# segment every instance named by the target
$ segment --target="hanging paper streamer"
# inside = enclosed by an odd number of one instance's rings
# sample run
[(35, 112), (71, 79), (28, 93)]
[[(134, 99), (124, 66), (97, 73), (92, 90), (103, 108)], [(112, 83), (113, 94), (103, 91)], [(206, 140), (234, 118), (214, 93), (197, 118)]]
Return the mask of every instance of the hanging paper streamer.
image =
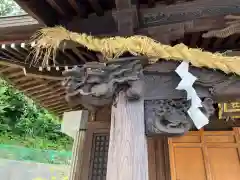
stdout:
[(176, 88), (176, 89), (181, 90), (185, 90), (187, 93), (187, 99), (190, 100), (191, 100), (191, 106), (188, 111), (188, 114), (193, 121), (195, 125), (198, 129), (202, 128), (203, 126), (209, 123), (209, 121), (208, 119), (202, 112), (199, 108), (202, 107), (202, 102), (200, 98), (198, 96), (194, 88), (193, 87), (194, 82), (198, 79), (190, 73), (189, 70), (189, 63), (184, 61), (176, 68), (175, 72), (180, 76), (182, 80), (181, 81)]

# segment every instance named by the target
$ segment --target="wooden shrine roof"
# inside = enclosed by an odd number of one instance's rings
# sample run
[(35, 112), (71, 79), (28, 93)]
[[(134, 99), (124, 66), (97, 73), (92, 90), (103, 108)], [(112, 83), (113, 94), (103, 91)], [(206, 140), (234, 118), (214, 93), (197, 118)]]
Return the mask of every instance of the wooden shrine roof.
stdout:
[(15, 0), (24, 10), (44, 24), (48, 26), (62, 25), (69, 30), (77, 32), (85, 32), (94, 35), (125, 35), (140, 34), (149, 36), (161, 42), (165, 41), (170, 42), (166, 40), (167, 37), (171, 41), (183, 36), (184, 33), (191, 32), (196, 32), (221, 28), (224, 24), (224, 16), (230, 14), (240, 14), (240, 4), (239, 0), (233, 0), (229, 1), (221, 0), (104, 0), (83, 0), (79, 1), (67, 0), (63, 1), (51, 0)]
[(236, 34), (224, 39), (216, 38), (202, 38), (202, 33), (212, 29), (219, 29), (225, 26), (224, 16), (231, 13), (240, 13), (240, 2), (237, 0), (228, 1), (218, 0), (197, 0), (193, 1), (185, 0), (180, 1), (170, 0), (141, 0), (131, 1), (133, 6), (129, 5), (129, 0), (98, 0), (94, 1), (90, 0), (75, 1), (39, 0), (15, 0), (22, 8), (39, 21), (39, 23), (34, 19), (27, 15), (15, 17), (0, 20), (0, 74), (7, 79), (18, 89), (47, 109), (59, 115), (64, 112), (79, 107), (70, 107), (66, 102), (64, 98), (65, 93), (63, 88), (61, 87), (62, 71), (75, 65), (81, 65), (88, 61), (102, 61), (102, 57), (95, 53), (81, 47), (76, 46), (70, 49), (61, 50), (57, 53), (56, 62), (48, 67), (42, 68), (40, 64), (32, 63), (32, 55), (29, 55), (34, 44), (27, 44), (27, 41), (34, 32), (45, 25), (49, 26), (62, 25), (68, 29), (77, 32), (86, 32), (91, 34), (104, 36), (109, 35), (128, 35), (137, 34), (146, 35), (164, 43), (173, 45), (182, 42), (191, 47), (196, 47), (212, 51), (223, 51), (229, 49), (239, 49), (240, 35)]
[[(78, 58), (76, 54), (73, 55), (67, 51), (58, 55), (56, 59), (62, 62), (61, 66), (48, 67), (44, 69), (39, 66), (35, 64), (30, 64), (31, 58), (30, 53), (32, 49), (32, 44), (27, 44), (24, 42), (8, 43), (0, 44), (0, 75), (10, 82), (11, 84), (26, 95), (34, 100), (42, 106), (46, 108), (50, 111), (60, 116), (63, 112), (78, 108), (76, 107), (72, 107), (67, 104), (65, 100), (65, 92), (61, 84), (62, 77), (62, 73), (65, 69), (70, 68), (66, 62), (73, 64), (77, 62)], [(64, 62), (61, 61), (63, 58)]]
[[(42, 106), (46, 108), (57, 115), (61, 115), (65, 111), (73, 109), (66, 104), (64, 97), (64, 90), (61, 85), (61, 71), (60, 73), (61, 67), (58, 72), (56, 69), (51, 71), (51, 77), (48, 75), (50, 74), (48, 70), (41, 72), (39, 71), (39, 67), (29, 65), (26, 60), (31, 50), (31, 46), (26, 43), (36, 30), (44, 26), (27, 14), (22, 16), (4, 17), (0, 18), (0, 76), (7, 80), (15, 87), (26, 95), (34, 100)], [(64, 59), (69, 60), (65, 56)]]
[(29, 39), (35, 31), (44, 26), (44, 25), (40, 23), (29, 15), (23, 15), (19, 16), (5, 17), (0, 17), (0, 39), (1, 43), (7, 43), (9, 40), (10, 42), (14, 40), (16, 42), (23, 41)]
[[(86, 18), (90, 16), (88, 15), (95, 14), (98, 16), (103, 16), (108, 11), (113, 11), (118, 9), (123, 8), (131, 4), (136, 6), (140, 6), (144, 8), (153, 8), (159, 5), (170, 5), (181, 4), (185, 2), (193, 1), (195, 0), (180, 0), (182, 1), (176, 0), (133, 0), (135, 1), (129, 0), (83, 0), (79, 1), (67, 0), (63, 1), (55, 0), (44, 0), (40, 1), (36, 0), (31, 0), (27, 1), (23, 0), (15, 0), (25, 11), (34, 16), (48, 25), (48, 26), (59, 23), (59, 20), (71, 20), (75, 16), (82, 18)], [(40, 9), (48, 9), (48, 11), (43, 11)]]
[[(73, 107), (69, 106), (65, 100), (65, 92), (61, 84), (62, 77), (62, 73), (65, 69), (70, 68), (77, 64), (80, 65), (88, 61), (101, 61), (101, 57), (94, 53), (81, 48), (71, 49), (59, 52), (56, 59), (56, 64), (54, 65), (43, 68), (39, 65), (33, 63), (31, 66), (31, 56), (28, 55), (31, 53), (33, 44), (28, 44), (24, 42), (9, 42), (0, 44), (0, 72), (1, 76), (5, 78), (18, 89), (47, 109), (55, 114), (60, 115), (65, 111), (69, 111), (73, 109), (77, 109), (80, 107)], [(182, 42), (190, 46), (195, 47), (199, 47), (204, 49), (208, 49), (214, 51), (215, 49), (222, 50), (230, 49), (234, 49), (239, 47), (240, 39), (240, 35), (234, 35), (224, 39), (218, 39), (214, 38), (206, 39), (202, 39), (201, 34), (203, 33), (190, 33), (192, 34), (187, 34), (182, 38), (171, 43), (174, 44)]]
[(11, 65), (11, 66), (6, 65), (2, 65), (2, 63), (1, 62), (0, 69), (0, 73), (1, 77), (3, 77), (7, 80), (16, 88), (32, 99), (40, 105), (44, 107), (53, 113), (60, 116), (63, 112), (71, 110), (72, 108), (68, 106), (65, 100), (64, 93), (65, 95), (64, 90), (61, 85), (61, 81), (57, 80), (46, 79), (35, 76), (26, 76), (24, 72), (23, 68), (16, 66)]

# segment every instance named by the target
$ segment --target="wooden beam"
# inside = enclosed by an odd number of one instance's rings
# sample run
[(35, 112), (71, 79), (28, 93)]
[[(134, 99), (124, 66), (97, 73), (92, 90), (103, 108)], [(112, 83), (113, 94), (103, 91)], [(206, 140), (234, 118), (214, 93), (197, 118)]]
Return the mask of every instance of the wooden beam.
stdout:
[(60, 15), (64, 16), (65, 14), (61, 7), (57, 4), (55, 0), (46, 0), (53, 8), (57, 10), (57, 11)]
[(235, 34), (229, 37), (228, 38), (228, 39), (224, 45), (224, 47), (227, 47), (232, 46), (237, 43), (236, 42), (239, 38), (240, 40), (240, 38), (239, 34)]
[(55, 107), (56, 106), (60, 104), (66, 103), (66, 101), (60, 100), (58, 101), (56, 101), (52, 103), (44, 104), (43, 103), (44, 107), (45, 107), (50, 109)]
[(240, 51), (238, 50), (232, 50), (234, 51), (230, 51), (226, 52), (226, 55), (229, 56), (240, 56)]
[(30, 81), (34, 81), (36, 80), (32, 78), (27, 76), (23, 76), (21, 77), (16, 78), (10, 80), (12, 81), (12, 82), (17, 85), (18, 83), (22, 83), (20, 84), (25, 83), (26, 83)]
[(104, 10), (103, 9), (99, 3), (98, 1), (100, 0), (88, 0), (91, 5), (91, 6), (94, 10), (98, 16), (102, 16), (104, 14)]
[(110, 137), (108, 157), (107, 172), (107, 180), (148, 180), (148, 160), (147, 143), (145, 135), (144, 118), (144, 108), (143, 99), (135, 102), (131, 102), (126, 99), (124, 92), (120, 92), (116, 100), (116, 104), (112, 106), (111, 124)]
[(65, 108), (67, 109), (68, 107), (66, 103), (59, 103), (59, 104), (51, 108), (48, 109), (52, 109), (50, 110), (55, 111), (53, 110), (57, 111), (60, 109)]
[[(198, 68), (190, 67), (189, 70), (195, 77), (198, 77), (197, 81), (194, 83), (194, 87), (197, 93), (200, 98), (212, 98), (216, 102), (240, 101), (240, 77), (232, 74), (228, 75), (220, 71), (215, 71), (205, 68)], [(144, 100), (165, 99), (177, 99), (186, 98), (186, 94), (182, 91), (176, 90), (176, 88), (180, 81), (181, 80), (175, 72), (175, 70), (178, 66), (178, 63), (174, 62), (169, 62), (164, 61), (145, 67), (144, 83), (145, 81), (145, 93)]]
[(217, 49), (222, 45), (223, 39), (224, 38), (215, 38), (214, 37), (215, 41), (213, 45), (213, 48), (216, 49)]
[(153, 26), (148, 26), (143, 28), (139, 28), (136, 32), (138, 34), (147, 35), (161, 42), (163, 38), (162, 34), (164, 34), (164, 37), (168, 37), (170, 41), (173, 41), (181, 38), (184, 37), (184, 34), (189, 33), (195, 32), (206, 31), (210, 29), (218, 29), (225, 26), (224, 16), (216, 16), (212, 17), (202, 18), (190, 20), (184, 19), (182, 21), (173, 23), (163, 24), (156, 24)]
[(139, 20), (142, 27), (148, 27), (174, 23), (192, 20), (202, 18), (207, 18), (215, 16), (221, 16), (240, 13), (240, 1), (236, 0), (229, 1), (221, 0), (215, 1), (217, 0), (203, 0), (199, 1), (195, 1), (186, 3), (178, 3), (174, 5), (168, 6), (167, 7), (159, 4), (159, 5), (154, 8), (143, 8), (139, 10)]
[(20, 15), (22, 16), (3, 17), (1, 17), (0, 30), (0, 37), (1, 43), (7, 43), (15, 41), (15, 42), (20, 41), (25, 41), (25, 40), (30, 38), (34, 32), (43, 26), (42, 24), (38, 23), (39, 22), (31, 17), (32, 16), (26, 15)]
[[(168, 42), (173, 41), (180, 38), (184, 36), (185, 33), (190, 33), (194, 32), (207, 31), (213, 29), (217, 29), (225, 27), (224, 15), (219, 15), (221, 16), (217, 16), (198, 18), (191, 20), (189, 20), (186, 18), (176, 22), (164, 24), (158, 24), (150, 25), (145, 27), (140, 24), (138, 26), (138, 21), (134, 20), (133, 26), (135, 30), (135, 34), (145, 35), (153, 38), (161, 42)], [(107, 36), (108, 35), (121, 35), (121, 31), (117, 32), (118, 25), (116, 28), (117, 17), (115, 11), (113, 11), (112, 14), (105, 13), (104, 16), (99, 17), (95, 16), (92, 16), (87, 19), (75, 18), (66, 25), (67, 28), (73, 31), (78, 32), (84, 32), (90, 34), (99, 36), (103, 35)], [(132, 10), (127, 9), (127, 10), (119, 10), (119, 16), (122, 16), (121, 13), (122, 12), (129, 15), (132, 15)], [(130, 31), (129, 27), (125, 28), (123, 27), (123, 31)], [(96, 28), (94, 25), (98, 23), (103, 25)], [(106, 24), (108, 27), (107, 29), (105, 28)], [(113, 17), (114, 17), (116, 22), (114, 22)]]
[(41, 22), (48, 26), (53, 26), (58, 24), (58, 19), (56, 10), (52, 8), (50, 4), (46, 3), (46, 1), (40, 0), (42, 1), (36, 0), (27, 1), (25, 0), (15, 0), (17, 4), (18, 4), (27, 12)]
[(38, 90), (40, 88), (48, 88), (47, 83), (37, 83), (33, 85), (29, 85), (28, 87), (24, 87), (21, 91), (26, 92), (30, 91), (31, 92), (37, 89)]
[(201, 40), (203, 40), (203, 41), (201, 45), (201, 48), (205, 49), (209, 49), (212, 47), (209, 47), (211, 43), (212, 39), (213, 38), (206, 38)]
[(134, 34), (134, 26), (136, 22), (137, 20), (138, 22), (137, 13), (136, 6), (132, 6), (131, 0), (115, 0), (116, 7), (117, 11), (112, 13), (115, 18), (116, 23), (117, 21), (118, 30), (118, 34), (122, 36), (129, 36)]
[(7, 67), (0, 69), (0, 74), (2, 74), (6, 72), (13, 71), (11, 70), (16, 70), (16, 68), (14, 67)]
[(74, 10), (74, 9), (71, 5), (67, 0), (63, 1), (59, 1), (59, 0), (58, 1), (54, 0), (46, 0), (52, 5), (54, 9), (58, 9), (58, 11), (61, 10), (61, 17), (58, 19), (62, 18), (61, 19), (63, 18), (67, 20), (70, 20), (72, 16), (76, 16), (77, 14)]
[(7, 58), (1, 58), (0, 60), (0, 64), (11, 67), (24, 69), (24, 72), (25, 76), (31, 76), (31, 77), (47, 79), (54, 80), (61, 80), (63, 79), (62, 74), (62, 72), (58, 70), (54, 67), (53, 68), (49, 67), (47, 67), (51, 69), (47, 70), (46, 68), (41, 71), (40, 70), (39, 68), (32, 66), (28, 66), (30, 65), (25, 63), (25, 62), (18, 59), (2, 51), (0, 52), (7, 56)]
[(9, 73), (11, 74), (7, 75), (8, 79), (11, 79), (16, 77), (20, 77), (24, 76), (24, 71), (20, 69), (18, 70), (20, 71), (13, 73)]
[(51, 98), (44, 100), (40, 100), (42, 104), (50, 104), (57, 101), (62, 101), (60, 100), (65, 101), (65, 96), (64, 95), (61, 97), (56, 97), (58, 98), (54, 97), (56, 98)]
[(63, 92), (65, 90), (61, 87), (54, 87), (56, 88), (52, 87), (50, 88), (52, 89), (46, 89), (38, 90), (41, 92), (35, 91), (32, 93), (30, 94), (36, 98), (40, 98), (44, 96), (46, 96), (57, 93)]
[(69, 4), (71, 4), (71, 5), (75, 11), (78, 15), (79, 16), (82, 18), (87, 18), (88, 16), (88, 12), (87, 5), (84, 1), (74, 0), (68, 0)]
[(77, 1), (75, 0), (68, 0), (68, 1), (71, 5), (75, 11), (76, 12), (78, 13), (79, 9), (78, 8)]
[(37, 79), (27, 80), (26, 82), (18, 84), (17, 82), (18, 80), (17, 78), (16, 82), (14, 82), (17, 87), (21, 89), (27, 86), (28, 88), (30, 84), (30, 87), (32, 85), (33, 86), (37, 84), (35, 83), (39, 83), (37, 82), (41, 83), (44, 81), (41, 79)]
[(148, 0), (148, 7), (150, 8), (154, 7), (156, 3), (155, 0)]
[(62, 93), (59, 93), (47, 96), (41, 97), (36, 100), (38, 100), (42, 102), (46, 102), (52, 99), (56, 99), (54, 100), (59, 99), (60, 99), (64, 97), (65, 97), (65, 93), (64, 92), (60, 92)]
[(73, 109), (66, 106), (67, 107), (56, 109), (58, 110), (53, 110), (53, 112), (50, 108), (51, 112), (59, 114), (61, 113), (61, 115), (65, 112), (72, 111), (70, 110), (75, 110), (77, 109)]
[[(110, 12), (105, 12), (103, 16), (98, 16), (95, 14), (93, 14), (89, 15), (87, 19), (83, 19), (80, 15), (73, 18), (71, 21), (65, 22), (65, 25), (66, 28), (72, 31), (78, 32), (91, 34), (94, 35), (110, 35), (114, 33), (117, 34), (117, 28), (116, 23), (112, 15), (112, 12), (108, 11)], [(64, 23), (64, 22), (60, 22), (63, 23)]]
[[(198, 1), (183, 3), (179, 3), (173, 6), (157, 6), (154, 8), (141, 8), (136, 10), (132, 4), (130, 0), (116, 0), (116, 4), (117, 10), (113, 10), (111, 13), (107, 12), (102, 17), (91, 15), (87, 18), (89, 19), (84, 19), (79, 16), (75, 17), (70, 21), (60, 22), (60, 24), (64, 24), (70, 30), (77, 32), (85, 32), (94, 35), (117, 35), (116, 20), (118, 28), (122, 29), (119, 34), (120, 36), (123, 29), (123, 34), (129, 34), (124, 31), (132, 32), (133, 30), (132, 26), (140, 32), (144, 29), (152, 27), (157, 27), (156, 31), (159, 32), (158, 34), (164, 33), (161, 26), (169, 25), (167, 33), (171, 36), (174, 34), (174, 24), (180, 25), (183, 32), (199, 31), (199, 28), (203, 30), (207, 30), (224, 27), (224, 21), (222, 17), (219, 22), (218, 16), (224, 16), (228, 14), (235, 13), (233, 14), (240, 13), (240, 2), (237, 0), (230, 1), (218, 0), (220, 1), (208, 0)], [(80, 1), (68, 0), (74, 9), (79, 10), (79, 5), (76, 4)], [(27, 3), (22, 0), (16, 0), (19, 2), (23, 2), (25, 6), (32, 3), (41, 2), (45, 1), (30, 1)], [(203, 18), (215, 20), (215, 22), (204, 21)], [(36, 6), (31, 5), (31, 9), (39, 9), (41, 8), (34, 8), (42, 6)], [(194, 21), (188, 25), (182, 22), (187, 22)], [(43, 13), (53, 12), (52, 10)], [(112, 16), (112, 14), (115, 17), (115, 22)], [(133, 26), (131, 21), (133, 16)], [(139, 17), (137, 16), (138, 12), (135, 11), (139, 11)], [(48, 19), (53, 16), (47, 16)], [(181, 31), (177, 33), (182, 35)], [(143, 33), (143, 35), (148, 35), (147, 33)], [(198, 9), (196, 12), (196, 6)], [(109, 28), (104, 28), (107, 26)], [(198, 28), (195, 28), (196, 25)], [(126, 16), (127, 18), (123, 18)]]
[(190, 47), (195, 48), (199, 45), (197, 45), (199, 39), (201, 35), (200, 33), (193, 33), (191, 36), (191, 38)]
[(45, 70), (43, 72), (38, 70), (36, 69), (38, 68), (31, 67), (29, 68), (27, 68), (25, 72), (25, 75), (30, 77), (37, 78), (52, 80), (63, 80), (62, 74), (63, 73), (52, 68), (54, 70), (49, 71)]

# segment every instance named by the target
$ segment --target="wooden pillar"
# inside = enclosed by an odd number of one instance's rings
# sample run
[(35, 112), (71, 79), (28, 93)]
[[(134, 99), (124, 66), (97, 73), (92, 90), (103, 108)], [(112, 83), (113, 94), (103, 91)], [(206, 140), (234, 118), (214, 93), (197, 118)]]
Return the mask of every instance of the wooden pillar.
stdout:
[(71, 165), (70, 169), (69, 180), (80, 180), (81, 170), (82, 170), (83, 154), (83, 150), (85, 142), (86, 131), (87, 129), (88, 115), (88, 111), (76, 111), (68, 112), (64, 113), (62, 128), (63, 132), (74, 138), (74, 141), (72, 151), (72, 156)]
[(144, 121), (144, 103), (143, 99), (136, 101), (131, 101), (127, 100), (124, 92), (120, 92), (115, 102), (112, 106), (111, 123), (110, 137), (108, 157), (107, 172), (107, 180), (148, 180), (148, 158), (146, 138), (145, 134)]

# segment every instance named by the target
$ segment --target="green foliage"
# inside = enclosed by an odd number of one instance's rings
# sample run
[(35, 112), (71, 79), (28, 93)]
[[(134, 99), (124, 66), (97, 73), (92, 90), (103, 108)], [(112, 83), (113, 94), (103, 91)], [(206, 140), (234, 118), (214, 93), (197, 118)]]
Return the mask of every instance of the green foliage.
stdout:
[(8, 16), (21, 15), (26, 13), (16, 4), (14, 0), (0, 0), (0, 16)]
[(33, 161), (42, 163), (55, 164), (69, 164), (71, 159), (72, 154), (71, 151), (62, 151), (46, 150), (36, 149), (21, 147), (12, 145), (8, 145), (0, 144), (0, 157), (6, 159), (16, 160)]
[(44, 109), (40, 107), (33, 103), (33, 101), (25, 97), (21, 92), (17, 91), (12, 87), (4, 80), (0, 80), (0, 141), (1, 143), (21, 145), (28, 147), (47, 149), (65, 150), (70, 150), (72, 143), (72, 139), (60, 132), (61, 127), (58, 118), (49, 113)]

